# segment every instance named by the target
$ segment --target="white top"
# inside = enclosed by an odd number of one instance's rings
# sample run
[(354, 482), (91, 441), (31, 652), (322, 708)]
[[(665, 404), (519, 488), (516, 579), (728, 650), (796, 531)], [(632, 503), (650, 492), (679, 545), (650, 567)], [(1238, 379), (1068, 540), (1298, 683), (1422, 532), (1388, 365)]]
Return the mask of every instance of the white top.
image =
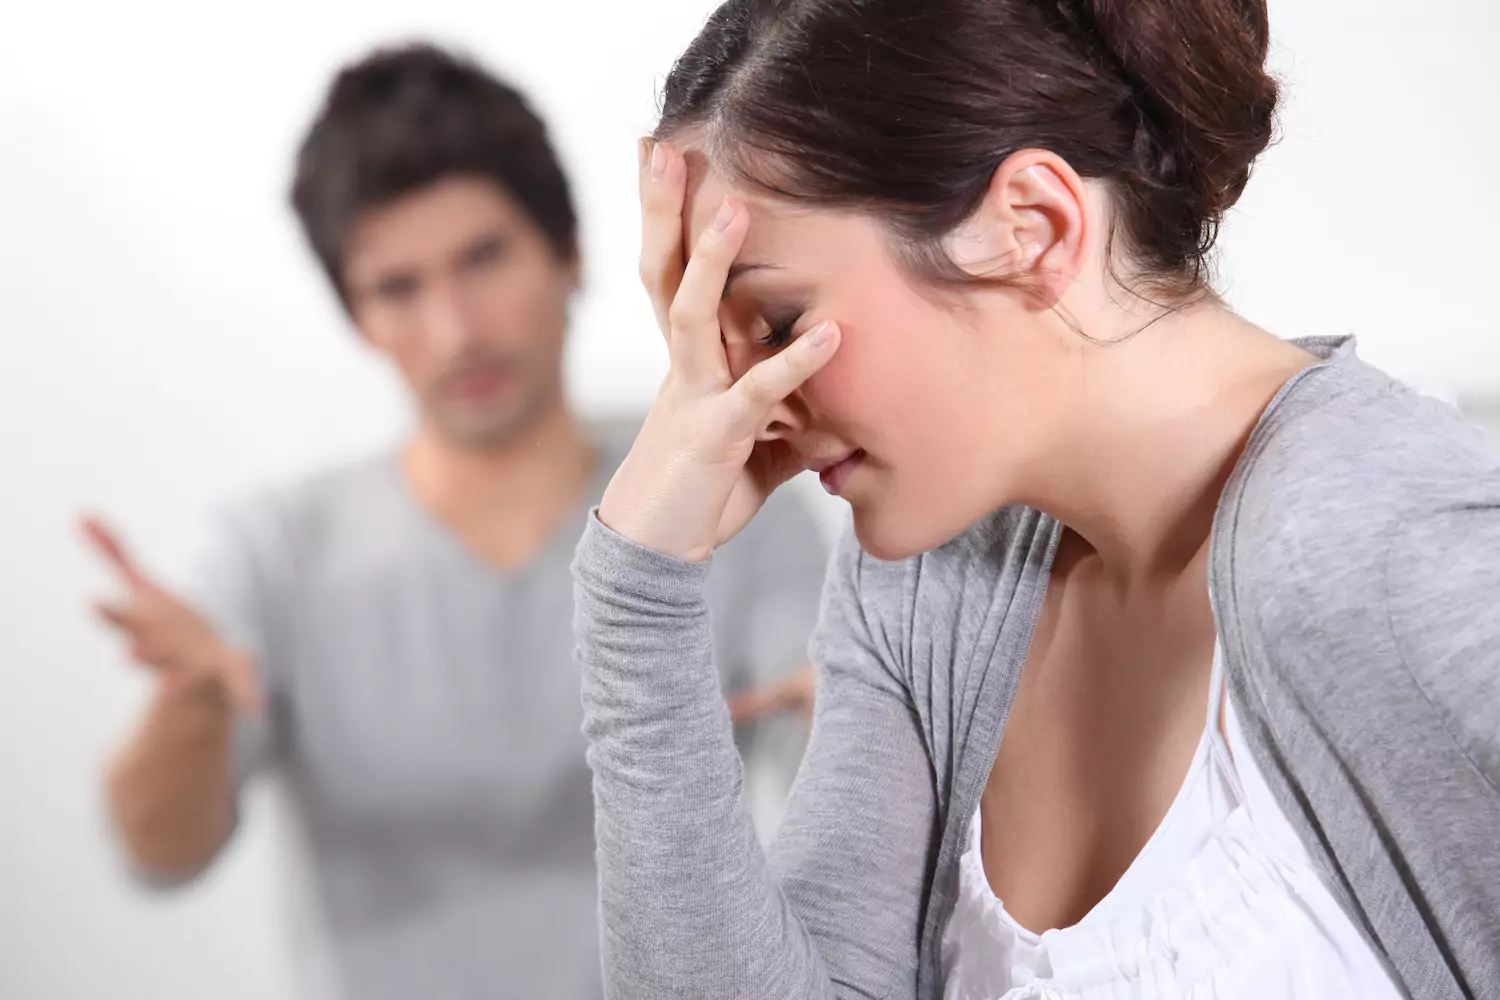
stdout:
[[(989, 887), (980, 851), (980, 817), (973, 817), (969, 845), (960, 862), (960, 890), (942, 945), (946, 1000), (1329, 1000), (1333, 998), (1397, 1000), (1403, 996), (1382, 957), (1367, 943), (1317, 875), (1310, 858), (1248, 753), (1233, 757), (1216, 721), (1224, 691), (1221, 656), (1216, 648), (1207, 725), (1182, 786), (1162, 822), (1118, 883), (1076, 926), (1034, 934), (1015, 921)], [(1225, 726), (1235, 746), (1246, 746), (1232, 703), (1225, 703)]]

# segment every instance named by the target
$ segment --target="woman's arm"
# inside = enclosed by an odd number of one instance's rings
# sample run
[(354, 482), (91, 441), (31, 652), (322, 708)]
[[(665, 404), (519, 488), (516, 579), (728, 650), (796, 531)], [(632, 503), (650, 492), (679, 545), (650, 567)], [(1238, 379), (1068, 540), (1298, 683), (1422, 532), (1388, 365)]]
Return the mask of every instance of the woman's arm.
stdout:
[(593, 519), (580, 547), (576, 564), (577, 620), (590, 763), (594, 774), (605, 984), (611, 1000), (683, 998), (881, 998), (912, 976), (937, 814), (931, 768), (905, 687), (889, 668), (890, 655), (873, 640), (856, 593), (862, 556), (849, 538), (834, 563), (812, 652), (820, 674), (812, 740), (770, 859), (762, 852), (741, 794), (741, 767), (715, 667), (703, 590), (708, 564), (680, 561), (634, 544)]

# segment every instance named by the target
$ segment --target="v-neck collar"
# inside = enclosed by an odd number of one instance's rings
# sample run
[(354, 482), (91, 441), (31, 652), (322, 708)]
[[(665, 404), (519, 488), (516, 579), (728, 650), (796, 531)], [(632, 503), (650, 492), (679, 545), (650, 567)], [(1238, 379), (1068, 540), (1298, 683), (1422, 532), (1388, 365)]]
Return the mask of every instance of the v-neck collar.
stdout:
[(441, 547), (481, 577), (501, 586), (513, 586), (524, 582), (540, 567), (552, 562), (563, 553), (558, 551), (577, 542), (588, 512), (597, 502), (613, 471), (610, 448), (598, 441), (590, 440), (589, 445), (593, 454), (590, 470), (583, 491), (568, 504), (568, 512), (560, 518), (544, 543), (530, 559), (510, 569), (505, 568), (488, 559), (472, 545), (450, 524), (421, 498), (406, 475), (400, 448), (388, 454), (382, 463), (387, 475), (391, 476), (402, 504), (426, 534), (435, 538)]
[[(1027, 524), (1033, 541), (1017, 585), (1021, 597), (1002, 626), (989, 662), (977, 668), (982, 671), (965, 740), (956, 757), (926, 915), (918, 964), (918, 996), (931, 995), (931, 983), (941, 983), (941, 944), (952, 910), (958, 879), (958, 861), (965, 847), (970, 818), (975, 812), (996, 757), (1050, 581), (1052, 565), (1063, 534), (1062, 523), (1040, 511), (1031, 511)], [(1315, 373), (1355, 355), (1356, 341), (1351, 335), (1300, 339), (1291, 341), (1318, 359), (1288, 378), (1262, 411), (1218, 505), (1211, 536), (1210, 584), (1220, 538), (1229, 530), (1219, 523), (1228, 516), (1230, 492), (1263, 436), (1268, 421), (1292, 392)], [(1218, 608), (1211, 588), (1210, 601), (1218, 630)], [(1016, 663), (1001, 663), (1002, 647)]]

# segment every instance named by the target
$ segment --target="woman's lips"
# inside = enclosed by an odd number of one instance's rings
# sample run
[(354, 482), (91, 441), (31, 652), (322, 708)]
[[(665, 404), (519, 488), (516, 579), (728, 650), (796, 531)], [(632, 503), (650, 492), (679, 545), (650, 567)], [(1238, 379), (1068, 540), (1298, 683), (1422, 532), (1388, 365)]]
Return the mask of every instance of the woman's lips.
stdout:
[(866, 454), (862, 449), (857, 449), (842, 457), (823, 462), (808, 462), (808, 468), (817, 472), (824, 488), (829, 494), (837, 496), (841, 494), (849, 478), (864, 461)]

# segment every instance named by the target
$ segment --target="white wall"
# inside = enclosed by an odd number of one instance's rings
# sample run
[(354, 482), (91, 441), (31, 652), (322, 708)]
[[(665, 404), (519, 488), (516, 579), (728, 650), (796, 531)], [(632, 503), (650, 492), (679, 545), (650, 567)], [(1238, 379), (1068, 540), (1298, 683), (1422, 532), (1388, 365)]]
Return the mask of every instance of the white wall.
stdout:
[[(706, 1), (497, 3), (457, 0), (210, 4), (163, 0), (13, 5), (0, 28), (0, 558), (0, 995), (10, 999), (262, 998), (286, 995), (278, 868), (262, 810), (255, 807), (245, 836), (198, 890), (163, 904), (128, 889), (104, 838), (96, 786), (99, 763), (136, 713), (145, 689), (83, 611), (105, 577), (75, 542), (69, 519), (81, 507), (98, 505), (118, 518), (143, 551), (170, 566), (204, 505), (249, 484), (284, 477), (387, 440), (405, 420), (395, 387), (357, 348), (300, 244), (283, 201), (290, 153), (332, 67), (375, 41), (416, 32), (463, 43), (531, 90), (553, 125), (580, 192), (590, 289), (579, 311), (569, 373), (579, 402), (593, 413), (645, 404), (665, 363), (635, 281), (634, 139), (651, 125), (656, 83), (710, 8)], [(1284, 142), (1267, 157), (1224, 241), (1230, 298), (1249, 315), (1286, 334), (1358, 332), (1368, 356), (1413, 380), (1500, 399), (1500, 328), (1493, 311), (1500, 190), (1487, 177), (1500, 158), (1495, 118), (1500, 10), (1491, 0), (1274, 0), (1279, 66), (1290, 87)]]

